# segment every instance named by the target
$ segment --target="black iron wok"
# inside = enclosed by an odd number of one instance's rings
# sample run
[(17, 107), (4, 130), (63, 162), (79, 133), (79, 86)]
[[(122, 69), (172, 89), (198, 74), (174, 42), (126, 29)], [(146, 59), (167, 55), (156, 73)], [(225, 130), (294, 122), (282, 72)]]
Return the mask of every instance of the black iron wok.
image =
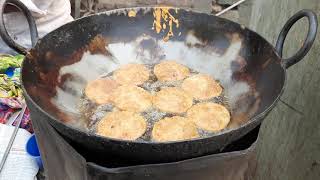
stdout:
[[(217, 152), (227, 145), (243, 136), (259, 125), (264, 118), (277, 102), (284, 89), (286, 78), (286, 69), (300, 61), (310, 49), (315, 39), (317, 31), (317, 19), (314, 12), (307, 10), (302, 10), (292, 17), (285, 25), (280, 34), (275, 48), (262, 37), (256, 33), (234, 22), (221, 18), (184, 9), (170, 8), (167, 13), (166, 8), (157, 8), (153, 7), (120, 9), (97, 14), (76, 20), (57, 29), (38, 40), (35, 23), (27, 9), (17, 0), (1, 1), (1, 23), (0, 30), (2, 38), (9, 46), (26, 55), (23, 65), (22, 74), (22, 82), (25, 96), (33, 121), (38, 120), (47, 121), (64, 137), (72, 143), (85, 149), (96, 156), (102, 158), (109, 155), (122, 157), (127, 159), (150, 163), (175, 161), (204, 155)], [(96, 78), (103, 73), (107, 73), (122, 65), (130, 62), (141, 63), (155, 63), (165, 59), (174, 59), (200, 72), (209, 74), (218, 79), (225, 89), (232, 111), (232, 119), (228, 129), (209, 137), (185, 141), (161, 143), (151, 142), (124, 141), (102, 137), (89, 133), (77, 110), (77, 102), (81, 95), (81, 91), (88, 81)], [(3, 20), (3, 11), (6, 3), (13, 4), (21, 9), (26, 16), (28, 20), (34, 45), (32, 49), (28, 50), (16, 44), (9, 36), (5, 28)], [(281, 59), (283, 46), (287, 34), (294, 23), (303, 17), (307, 17), (309, 21), (309, 31), (306, 39), (300, 50), (293, 57), (286, 59)], [(161, 21), (163, 26), (158, 26), (154, 21), (158, 17)], [(163, 12), (163, 17), (156, 15)], [(165, 30), (163, 24), (167, 24)]]

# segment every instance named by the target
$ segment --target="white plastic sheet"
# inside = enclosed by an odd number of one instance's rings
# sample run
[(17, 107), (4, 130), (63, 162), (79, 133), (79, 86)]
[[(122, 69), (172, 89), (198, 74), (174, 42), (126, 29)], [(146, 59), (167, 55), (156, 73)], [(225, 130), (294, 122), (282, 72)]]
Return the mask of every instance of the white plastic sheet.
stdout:
[[(5, 165), (0, 174), (0, 180), (34, 180), (39, 169), (36, 163), (35, 159), (28, 155), (25, 148), (27, 140), (31, 137), (31, 134), (27, 131), (23, 129), (19, 129), (10, 152), (7, 158)], [(2, 159), (5, 151), (9, 143), (10, 137), (14, 130), (14, 126), (8, 126), (0, 123), (0, 159)]]

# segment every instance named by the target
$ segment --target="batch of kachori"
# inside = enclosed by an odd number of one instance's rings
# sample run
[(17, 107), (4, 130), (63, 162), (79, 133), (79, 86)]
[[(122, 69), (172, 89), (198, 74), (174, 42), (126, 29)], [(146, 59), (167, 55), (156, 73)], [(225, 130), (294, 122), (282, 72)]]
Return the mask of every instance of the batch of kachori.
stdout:
[[(146, 133), (149, 123), (151, 127), (150, 140), (157, 142), (180, 141), (201, 137), (199, 131), (205, 131), (211, 133), (216, 133), (226, 128), (230, 121), (230, 113), (226, 106), (211, 100), (223, 94), (223, 87), (211, 76), (206, 74), (195, 72), (186, 66), (171, 60), (166, 60), (151, 66), (140, 64), (126, 64), (113, 71), (110, 76), (102, 77), (95, 80), (88, 82), (84, 90), (84, 96), (96, 105), (110, 104), (115, 107), (109, 112), (107, 112), (103, 118), (97, 122), (95, 133), (101, 136), (124, 140), (137, 140)], [(167, 115), (156, 121), (154, 121), (151, 125), (142, 113), (151, 111), (166, 113)], [(144, 83), (154, 84), (155, 83), (164, 85), (151, 90), (144, 88)]]

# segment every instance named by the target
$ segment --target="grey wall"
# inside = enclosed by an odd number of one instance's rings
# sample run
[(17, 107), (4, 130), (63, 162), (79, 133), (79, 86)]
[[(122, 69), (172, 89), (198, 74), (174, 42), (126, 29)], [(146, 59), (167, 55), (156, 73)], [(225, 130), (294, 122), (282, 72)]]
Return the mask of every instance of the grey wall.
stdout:
[[(304, 60), (293, 66), (288, 70), (288, 79), (286, 89), (279, 104), (270, 114), (264, 122), (260, 134), (258, 148), (258, 158), (259, 160), (257, 176), (257, 180), (315, 180), (320, 179), (320, 48), (320, 36), (318, 32), (318, 36), (312, 50)], [(283, 25), (293, 14), (302, 9), (313, 9), (318, 15), (320, 20), (320, 0), (255, 0), (253, 4), (250, 27), (262, 35), (274, 45), (278, 34)], [(302, 44), (306, 34), (307, 21), (303, 20), (297, 24), (290, 34), (285, 45), (284, 55), (288, 57), (297, 51)]]

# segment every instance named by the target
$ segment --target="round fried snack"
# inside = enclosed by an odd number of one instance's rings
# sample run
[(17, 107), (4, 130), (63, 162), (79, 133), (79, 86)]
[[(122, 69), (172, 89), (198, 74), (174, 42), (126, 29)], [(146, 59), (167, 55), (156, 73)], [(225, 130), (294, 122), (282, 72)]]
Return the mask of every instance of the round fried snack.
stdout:
[(194, 123), (190, 121), (187, 120), (187, 118), (176, 116), (172, 117), (167, 117), (155, 123), (155, 124), (152, 131), (152, 139), (159, 142), (172, 141), (178, 141), (196, 138), (200, 136), (199, 135), (196, 127)]
[(215, 103), (200, 103), (193, 106), (188, 110), (187, 115), (188, 119), (195, 123), (199, 128), (212, 132), (217, 132), (223, 129), (227, 126), (230, 121), (230, 114), (228, 110), (223, 106)]
[(205, 100), (209, 99), (213, 97), (219, 96), (222, 92), (222, 88), (211, 76), (203, 74), (199, 74), (190, 77), (184, 80), (182, 84), (182, 89), (184, 90), (196, 99), (199, 100)]
[(190, 73), (189, 69), (185, 66), (177, 63), (178, 62), (172, 61), (162, 61), (162, 62), (154, 66), (154, 73), (159, 81), (163, 81), (164, 82), (169, 81), (173, 81), (182, 80), (187, 77)]
[(150, 107), (152, 106), (152, 97), (150, 93), (139, 87), (132, 85), (125, 85), (117, 88), (112, 95), (111, 99), (116, 107), (122, 110), (138, 112), (141, 112), (146, 110)]
[(147, 126), (145, 119), (140, 115), (133, 112), (125, 111), (116, 111), (108, 113), (98, 124), (97, 127), (97, 134), (99, 135), (108, 137), (113, 138), (125, 140), (135, 140), (142, 136), (145, 133)]
[(172, 113), (183, 113), (187, 111), (192, 105), (193, 101), (192, 97), (183, 90), (179, 88), (171, 87), (167, 88), (165, 88), (156, 93), (153, 99), (153, 103), (155, 107), (162, 111)]
[(140, 85), (142, 84), (149, 79), (150, 73), (150, 72), (144, 65), (140, 64), (127, 64), (122, 66), (113, 73), (113, 77), (119, 84), (124, 85)]
[(115, 81), (109, 78), (100, 78), (102, 79), (97, 79), (88, 83), (85, 89), (85, 95), (92, 101), (93, 101), (98, 104), (106, 104), (110, 102), (111, 100), (111, 95), (114, 90), (118, 87), (118, 83)]

